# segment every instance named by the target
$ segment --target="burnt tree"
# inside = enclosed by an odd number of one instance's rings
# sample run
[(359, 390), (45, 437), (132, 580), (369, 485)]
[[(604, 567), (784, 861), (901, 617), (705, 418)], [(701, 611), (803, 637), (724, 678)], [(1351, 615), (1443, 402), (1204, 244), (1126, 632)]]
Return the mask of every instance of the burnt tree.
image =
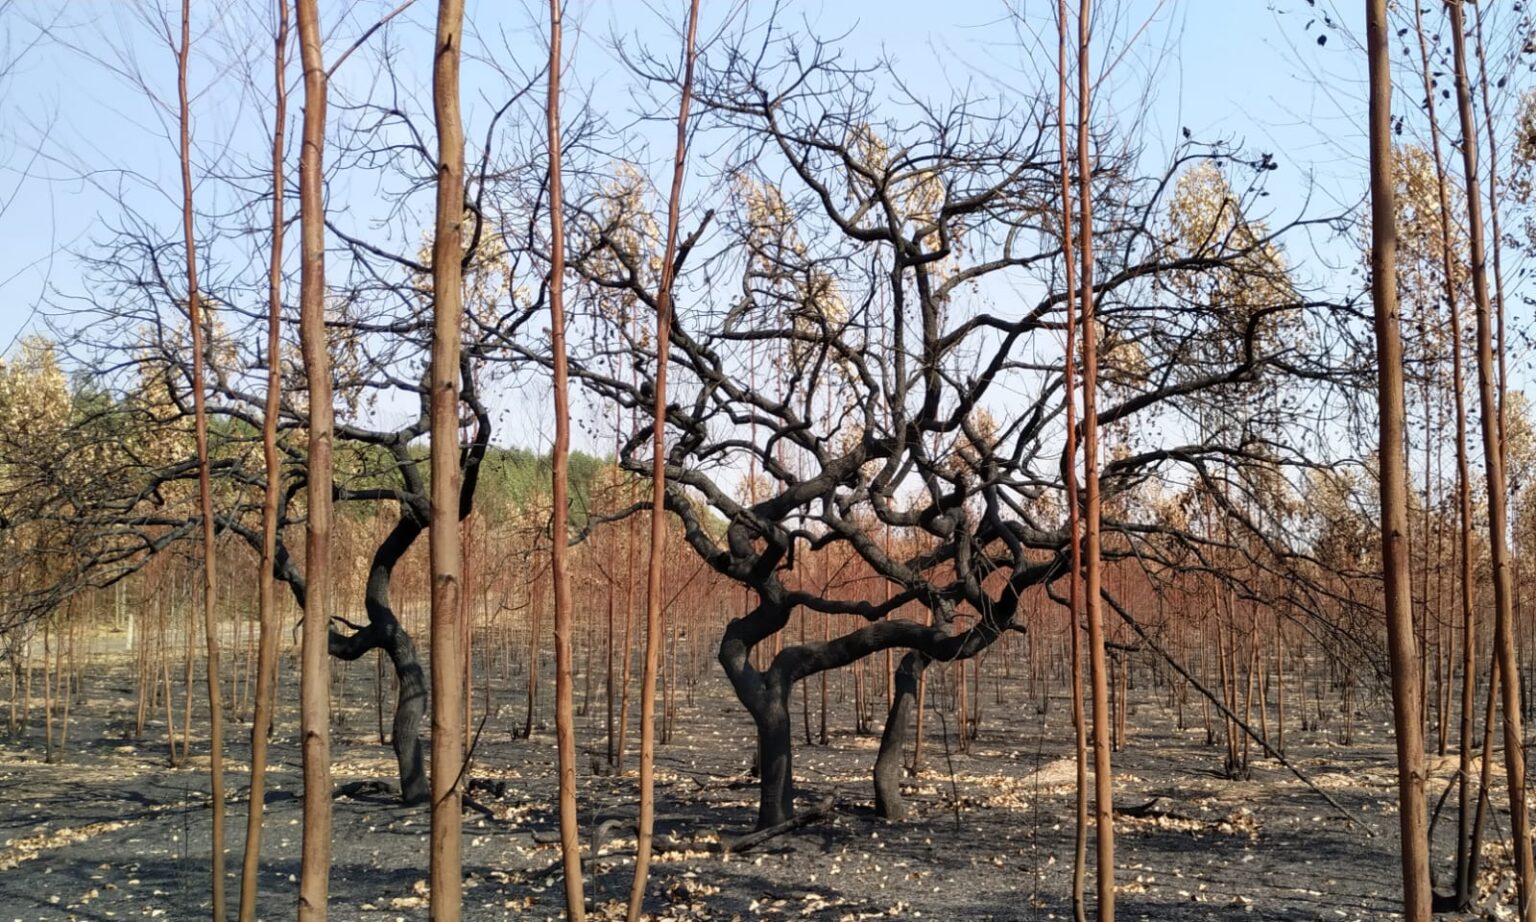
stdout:
[[(876, 103), (880, 70), (853, 69), (823, 44), (807, 48), (771, 28), (767, 37), (702, 58), (693, 89), (702, 113), (698, 130), (732, 153), (728, 176), (689, 209), (689, 233), (671, 267), (678, 276), (670, 344), (665, 501), (699, 558), (752, 593), (756, 604), (724, 629), (717, 658), (757, 729), (761, 780), (758, 827), (778, 826), (795, 812), (789, 700), (794, 684), (883, 650), (905, 649), (875, 777), (884, 812), (899, 810), (899, 754), (921, 666), (975, 656), (1017, 625), (1021, 599), (1067, 573), (1070, 541), (1065, 517), (1061, 337), (1066, 315), (1054, 109), (1043, 100), (995, 100), (993, 118), (978, 99), (960, 99), (944, 109), (910, 96), (889, 115)], [(1259, 198), (1272, 157), (1248, 158), (1226, 144), (1185, 143), (1164, 174), (1137, 175), (1134, 151), (1113, 145), (1107, 126), (1096, 126), (1094, 281), (1103, 386), (1095, 421), (1115, 442), (1103, 465), (1105, 558), (1138, 558), (1148, 567), (1212, 571), (1215, 554), (1232, 554), (1285, 590), (1302, 613), (1322, 594), (1295, 519), (1264, 498), (1295, 491), (1286, 474), (1341, 461), (1315, 451), (1305, 414), (1286, 384), (1348, 390), (1366, 371), (1337, 364), (1326, 343), (1354, 334), (1355, 309), (1304, 293), (1278, 258), (1282, 234), (1320, 222), (1292, 221), (1275, 230), (1243, 217)], [(640, 476), (649, 471), (656, 340), (627, 318), (654, 312), (660, 266), (653, 189), (638, 166), (567, 190), (572, 253), (591, 335), (571, 357), (571, 375), (593, 395), (637, 419), (617, 433), (619, 463)], [(1167, 217), (1179, 178), (1197, 164), (1217, 164), (1231, 179), (1230, 194), (1211, 210), (1236, 217), (1176, 246)], [(847, 552), (891, 590), (851, 594), (813, 589), (795, 576), (796, 556)], [(858, 629), (791, 644), (783, 633), (796, 612), (863, 619)], [(637, 52), (629, 58), (647, 79), (676, 93), (677, 68)], [(1215, 526), (1175, 514), (1181, 501), (1209, 507)], [(548, 355), (521, 346), (517, 359), (549, 365)], [(1153, 497), (1153, 485), (1170, 483), (1180, 494)]]

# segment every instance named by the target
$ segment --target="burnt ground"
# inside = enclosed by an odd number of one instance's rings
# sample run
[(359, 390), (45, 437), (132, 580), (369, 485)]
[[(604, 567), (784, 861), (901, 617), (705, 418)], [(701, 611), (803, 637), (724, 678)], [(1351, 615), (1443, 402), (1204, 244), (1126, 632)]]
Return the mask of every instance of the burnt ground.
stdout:
[[(853, 706), (832, 693), (835, 730), (829, 746), (796, 744), (796, 773), (803, 806), (838, 793), (832, 817), (726, 861), (718, 854), (719, 833), (741, 833), (751, 825), (755, 808), (749, 721), (716, 670), (705, 670), (692, 706), (683, 706), (676, 741), (658, 749), (658, 847), (647, 909), (659, 920), (1071, 919), (1072, 773), (1069, 711), (1061, 699), (1042, 715), (1033, 703), (1001, 705), (989, 679), (979, 740), (959, 753), (952, 721), (929, 709), (924, 772), (908, 781), (913, 814), (893, 825), (874, 817), (868, 780), (878, 738), (850, 731)], [(1224, 750), (1208, 746), (1196, 705), (1190, 729), (1178, 730), (1172, 713), (1150, 688), (1134, 690), (1128, 741), (1115, 758), (1117, 807), (1144, 805), (1160, 797), (1153, 813), (1117, 822), (1119, 910), (1122, 920), (1364, 920), (1393, 918), (1397, 890), (1395, 787), (1388, 713), (1362, 713), (1349, 747), (1329, 733), (1286, 728), (1288, 755), (1370, 827), (1352, 824), (1271, 760), (1257, 760), (1251, 781), (1229, 781), (1217, 775)], [(0, 744), (0, 920), (208, 919), (206, 749), (195, 741), (192, 766), (169, 768), (162, 722), (133, 739), (134, 704), (130, 662), (97, 660), (72, 708), (67, 755), (59, 765), (43, 762), (41, 726)], [(563, 909), (555, 830), (553, 728), (542, 726), (529, 739), (514, 738), (524, 719), (521, 678), (514, 676), (485, 723), (471, 772), (473, 797), (483, 810), (465, 810), (465, 919), (559, 918)], [(424, 919), (428, 814), (368, 790), (335, 798), (331, 919), (375, 921)], [(261, 918), (290, 918), (295, 910), (301, 802), (295, 688), (285, 684), (274, 741), (264, 829)], [(352, 667), (350, 697), (339, 698), (333, 741), (336, 784), (392, 779), (394, 761), (376, 735), (372, 668)], [(635, 782), (591, 773), (591, 750), (601, 745), (602, 705), (584, 719), (580, 812), (585, 830), (635, 814)], [(230, 904), (236, 899), (245, 816), (249, 727), (235, 721), (228, 733)], [(633, 854), (633, 835), (620, 833), (606, 844), (588, 881), (599, 918), (627, 893)], [(1448, 868), (1453, 804), (1436, 835), (1441, 868)], [(1001, 700), (1023, 702), (1022, 678), (1000, 682)], [(1437, 796), (1451, 773), (1439, 762), (1432, 790)]]

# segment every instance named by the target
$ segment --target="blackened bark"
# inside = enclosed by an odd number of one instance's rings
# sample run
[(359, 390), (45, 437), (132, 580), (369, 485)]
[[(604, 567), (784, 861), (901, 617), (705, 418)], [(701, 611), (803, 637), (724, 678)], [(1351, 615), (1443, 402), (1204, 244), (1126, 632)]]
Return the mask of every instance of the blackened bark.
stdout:
[(760, 779), (760, 799), (757, 829), (765, 829), (789, 819), (793, 813), (790, 724), (788, 706), (788, 683), (777, 681), (771, 687), (767, 677), (751, 663), (751, 650), (755, 645), (784, 627), (788, 620), (790, 608), (770, 586), (762, 592), (763, 600), (751, 612), (730, 622), (723, 635), (718, 656), (738, 698), (755, 721), (758, 737), (757, 753)]
[(930, 660), (921, 652), (913, 650), (904, 656), (894, 674), (892, 699), (873, 772), (876, 809), (877, 815), (888, 820), (903, 820), (908, 813), (900, 791), (900, 782), (904, 767), (904, 749), (912, 720), (920, 677)]
[[(375, 649), (381, 649), (389, 656), (397, 678), (398, 692), (391, 741), (399, 767), (402, 803), (416, 806), (431, 800), (419, 732), (428, 701), (427, 682), (414, 641), (393, 612), (389, 594), (393, 568), (426, 529), (428, 520), (428, 502), (414, 473), (414, 463), (403, 440), (391, 448), (409, 487), (413, 488), (401, 507), (401, 518), (374, 553), (364, 597), (368, 623), (350, 634), (343, 634), (332, 625), (329, 640), (329, 654), (343, 660), (354, 660)], [(461, 522), (472, 510), (480, 463), (487, 449), (490, 432), (489, 418), (479, 401), (471, 375), (462, 374), (461, 399), (473, 409), (477, 420), (475, 440), (463, 451), (459, 514)], [(302, 581), (280, 565), (277, 577), (287, 579), (302, 603)]]
[[(425, 529), (425, 514), (412, 503), (402, 504), (402, 518), (375, 551), (365, 595), (368, 622), (347, 635), (338, 630), (333, 619), (328, 640), (328, 655), (350, 662), (377, 648), (389, 656), (396, 676), (398, 692), (393, 722), (392, 742), (400, 772), (402, 802), (416, 806), (430, 799), (419, 733), (428, 698), (426, 679), (414, 641), (393, 612), (388, 594), (393, 567)], [(307, 611), (306, 581), (286, 549), (279, 541), (274, 559), (274, 576), (288, 585), (300, 607)], [(467, 515), (475, 483), (474, 473), (485, 448), (479, 436), (467, 455), (461, 515)], [(238, 528), (234, 529), (249, 542), (259, 540), (258, 534)]]
[(765, 672), (757, 669), (750, 660), (752, 647), (785, 628), (794, 606), (784, 588), (770, 580), (758, 587), (761, 603), (748, 614), (727, 624), (718, 657), (737, 695), (752, 717), (757, 729), (760, 778), (759, 830), (784, 822), (793, 817), (792, 749), (789, 698), (795, 684), (822, 672), (855, 663), (874, 652), (901, 647), (914, 652), (925, 660), (953, 661), (970, 658), (987, 649), (1004, 631), (1011, 629), (1021, 587), (1048, 582), (1062, 572), (1060, 558), (1017, 569), (1009, 583), (973, 627), (958, 633), (949, 633), (952, 611), (928, 625), (902, 620), (880, 620), (837, 638), (800, 644), (781, 649)]
[(374, 649), (382, 649), (390, 658), (397, 679), (398, 693), (392, 727), (392, 743), (399, 770), (402, 802), (410, 807), (429, 801), (429, 791), (419, 733), (428, 698), (426, 680), (413, 639), (386, 606), (376, 618), (370, 605), (370, 624), (352, 635), (343, 635), (333, 629), (330, 635), (329, 653), (342, 660), (354, 660)]
[(758, 708), (751, 709), (759, 738), (760, 790), (759, 814), (756, 829), (763, 830), (787, 822), (794, 817), (794, 791), (792, 761), (792, 732), (789, 704), (790, 692), (794, 684), (785, 681), (771, 674)]

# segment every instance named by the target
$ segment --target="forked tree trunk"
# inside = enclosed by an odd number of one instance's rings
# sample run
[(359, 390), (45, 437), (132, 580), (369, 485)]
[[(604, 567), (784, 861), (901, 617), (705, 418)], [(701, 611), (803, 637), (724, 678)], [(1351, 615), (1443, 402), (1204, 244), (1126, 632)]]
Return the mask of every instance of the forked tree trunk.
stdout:
[(773, 670), (760, 670), (753, 662), (754, 650), (769, 637), (787, 627), (790, 611), (781, 598), (768, 591), (757, 606), (727, 625), (719, 649), (719, 660), (738, 698), (753, 719), (757, 735), (756, 766), (759, 778), (759, 807), (756, 829), (761, 830), (781, 824), (793, 817), (792, 737), (789, 700), (793, 683), (783, 682)]
[(331, 515), (333, 416), (330, 359), (325, 320), (323, 165), (327, 84), (316, 0), (296, 0), (305, 93), (300, 170), (301, 235), (300, 336), (310, 406), (307, 483), (306, 598), (301, 667), (301, 722), (304, 792), (299, 913), (300, 922), (321, 922), (327, 915), (331, 844), (331, 776), (329, 760), (329, 572)]
[(1407, 922), (1428, 922), (1431, 910), (1424, 775), (1423, 722), (1418, 707), (1417, 659), (1414, 648), (1407, 538), (1407, 472), (1403, 454), (1405, 405), (1396, 275), (1396, 220), (1392, 161), (1391, 90), (1386, 0), (1367, 0), (1367, 49), (1369, 68), (1370, 183), (1372, 212), (1371, 264), (1378, 374), (1381, 541), (1398, 770), (1400, 836), (1404, 913)]
[[(403, 504), (400, 519), (374, 552), (365, 589), (365, 607), (369, 623), (346, 635), (332, 628), (328, 635), (328, 655), (351, 663), (376, 649), (389, 657), (395, 673), (397, 696), (390, 741), (396, 756), (403, 804), (411, 806), (427, 803), (430, 794), (420, 739), (420, 726), (427, 707), (427, 681), (414, 641), (394, 612), (389, 595), (393, 569), (425, 528), (429, 513), (424, 502)], [(310, 611), (306, 584), (294, 571), (281, 548), (277, 555), (278, 574), (289, 584), (300, 607)], [(403, 466), (414, 462), (405, 447), (400, 445), (395, 450), (395, 462)], [(475, 460), (485, 439), (478, 432), (469, 457)], [(473, 481), (466, 476), (466, 492), (472, 489)]]

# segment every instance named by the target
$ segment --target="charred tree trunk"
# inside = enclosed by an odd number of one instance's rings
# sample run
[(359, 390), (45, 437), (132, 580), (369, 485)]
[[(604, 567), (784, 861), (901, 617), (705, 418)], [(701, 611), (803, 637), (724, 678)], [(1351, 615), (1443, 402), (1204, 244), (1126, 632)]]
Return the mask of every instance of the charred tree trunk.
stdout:
[(794, 794), (792, 752), (793, 748), (789, 701), (792, 684), (773, 676), (770, 669), (768, 680), (754, 706), (749, 708), (757, 728), (760, 798), (757, 829), (762, 830), (787, 822), (794, 817)]
[(332, 629), (328, 652), (339, 659), (350, 662), (377, 648), (389, 657), (394, 670), (398, 689), (391, 739), (399, 772), (402, 802), (407, 805), (420, 805), (429, 801), (430, 793), (420, 737), (420, 729), (428, 701), (427, 681), (413, 640), (395, 614), (390, 601), (390, 584), (393, 568), (426, 527), (420, 510), (406, 507), (399, 522), (375, 552), (371, 565), (365, 600), (368, 623), (349, 635)]
[[(727, 625), (718, 657), (737, 695), (754, 720), (759, 737), (757, 750), (760, 775), (759, 827), (764, 830), (793, 817), (793, 794), (790, 699), (795, 684), (832, 669), (856, 664), (868, 656), (897, 647), (920, 653), (926, 660), (959, 661), (975, 657), (1010, 628), (1018, 600), (1017, 587), (1048, 581), (1061, 571), (1059, 560), (1019, 570), (988, 617), (959, 633), (949, 633), (952, 611), (933, 626), (905, 620), (881, 619), (835, 639), (783, 647), (764, 671), (752, 663), (752, 649), (788, 626), (791, 609), (782, 586), (773, 582), (757, 587), (762, 602), (747, 615), (733, 620)], [(885, 757), (899, 757), (899, 746)]]
[(904, 749), (916, 702), (920, 677), (930, 660), (919, 651), (909, 651), (901, 660), (893, 675), (892, 698), (874, 768), (873, 777), (877, 815), (888, 820), (903, 820), (908, 812), (900, 791), (900, 783), (904, 769)]
[(790, 608), (769, 589), (766, 598), (746, 615), (732, 620), (727, 626), (719, 649), (719, 659), (739, 699), (754, 720), (758, 737), (757, 756), (760, 784), (760, 800), (756, 829), (766, 829), (787, 821), (793, 816), (792, 743), (789, 697), (791, 686), (769, 672), (760, 671), (752, 662), (752, 652), (756, 646), (786, 626), (790, 615)]

